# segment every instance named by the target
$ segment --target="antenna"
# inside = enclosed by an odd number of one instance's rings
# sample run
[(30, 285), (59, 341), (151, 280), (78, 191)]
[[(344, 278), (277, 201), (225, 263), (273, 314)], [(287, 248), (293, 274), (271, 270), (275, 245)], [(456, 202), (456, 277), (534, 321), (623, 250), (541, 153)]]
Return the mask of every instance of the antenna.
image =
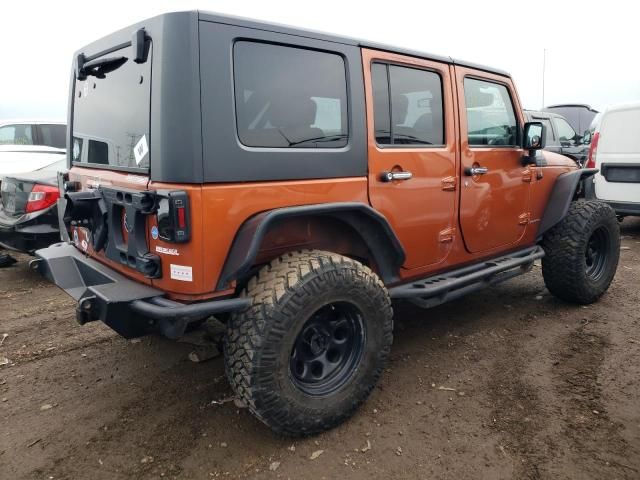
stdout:
[(543, 109), (545, 105), (545, 83), (546, 63), (546, 49), (547, 48), (543, 49), (543, 57), (542, 78), (542, 104), (541, 109)]

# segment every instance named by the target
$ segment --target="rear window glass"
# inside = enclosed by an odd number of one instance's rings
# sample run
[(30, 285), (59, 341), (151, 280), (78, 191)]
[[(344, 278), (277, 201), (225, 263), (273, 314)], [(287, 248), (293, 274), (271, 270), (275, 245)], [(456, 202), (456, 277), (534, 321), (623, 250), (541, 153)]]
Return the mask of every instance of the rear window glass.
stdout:
[(46, 124), (39, 124), (38, 127), (40, 135), (40, 144), (50, 146), (57, 148), (66, 148), (66, 125)]
[(338, 148), (346, 146), (348, 140), (347, 99), (345, 66), (343, 58), (339, 55), (316, 51), (257, 42), (240, 41), (234, 45), (234, 76), (237, 131), (240, 142), (249, 147), (286, 148)]
[(576, 133), (569, 123), (565, 119), (561, 118), (554, 118), (553, 120), (556, 126), (558, 134), (559, 140), (562, 142), (566, 142), (572, 140), (576, 137)]
[(609, 153), (640, 154), (640, 109), (625, 110), (608, 112), (604, 114), (600, 128), (600, 137), (598, 145), (598, 152), (603, 153)]
[(89, 76), (84, 80), (76, 80), (74, 89), (73, 130), (72, 157), (75, 162), (107, 166), (115, 169), (132, 170), (149, 170), (149, 142), (151, 63), (151, 51), (146, 62), (139, 64), (131, 58), (131, 49), (127, 47), (110, 53), (104, 57), (104, 61), (110, 61), (110, 65), (97, 76)]

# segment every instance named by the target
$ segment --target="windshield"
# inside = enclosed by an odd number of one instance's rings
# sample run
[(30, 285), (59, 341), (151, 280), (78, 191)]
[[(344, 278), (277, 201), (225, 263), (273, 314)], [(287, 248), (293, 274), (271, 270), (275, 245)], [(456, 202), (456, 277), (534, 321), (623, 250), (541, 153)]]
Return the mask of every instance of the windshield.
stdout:
[(124, 48), (110, 54), (109, 58), (86, 63), (94, 65), (85, 80), (75, 80), (74, 94), (72, 158), (74, 163), (102, 166), (113, 169), (140, 171), (149, 171), (149, 124), (150, 112), (151, 52), (146, 63), (136, 63), (131, 56), (131, 48)]

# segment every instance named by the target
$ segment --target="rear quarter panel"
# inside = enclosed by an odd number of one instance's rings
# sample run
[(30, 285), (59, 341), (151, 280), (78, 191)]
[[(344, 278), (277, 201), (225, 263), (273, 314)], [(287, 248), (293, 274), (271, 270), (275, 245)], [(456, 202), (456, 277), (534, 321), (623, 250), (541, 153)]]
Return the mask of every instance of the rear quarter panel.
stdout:
[[(263, 211), (290, 206), (353, 201), (368, 204), (366, 176), (340, 179), (309, 180), (220, 185), (203, 185), (201, 194), (202, 232), (199, 239), (193, 238), (194, 245), (201, 244), (194, 249), (202, 249), (201, 260), (195, 267), (202, 270), (201, 293), (212, 292), (214, 289), (235, 236), (241, 225), (249, 218)], [(294, 248), (299, 238), (284, 238), (279, 241), (282, 246), (289, 244)], [(225, 291), (216, 294), (229, 293)]]

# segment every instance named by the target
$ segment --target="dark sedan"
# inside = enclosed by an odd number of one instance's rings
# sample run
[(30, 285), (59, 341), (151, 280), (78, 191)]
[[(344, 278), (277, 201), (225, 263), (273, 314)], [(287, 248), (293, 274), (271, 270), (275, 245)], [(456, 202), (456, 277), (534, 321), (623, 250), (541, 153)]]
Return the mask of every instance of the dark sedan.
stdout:
[(57, 170), (64, 170), (66, 162), (64, 160), (41, 170), (28, 173), (4, 177), (1, 184), (0, 223), (0, 246), (7, 249), (32, 254), (35, 250), (46, 247), (60, 240), (57, 210), (57, 201), (59, 197), (59, 191), (57, 185)]

